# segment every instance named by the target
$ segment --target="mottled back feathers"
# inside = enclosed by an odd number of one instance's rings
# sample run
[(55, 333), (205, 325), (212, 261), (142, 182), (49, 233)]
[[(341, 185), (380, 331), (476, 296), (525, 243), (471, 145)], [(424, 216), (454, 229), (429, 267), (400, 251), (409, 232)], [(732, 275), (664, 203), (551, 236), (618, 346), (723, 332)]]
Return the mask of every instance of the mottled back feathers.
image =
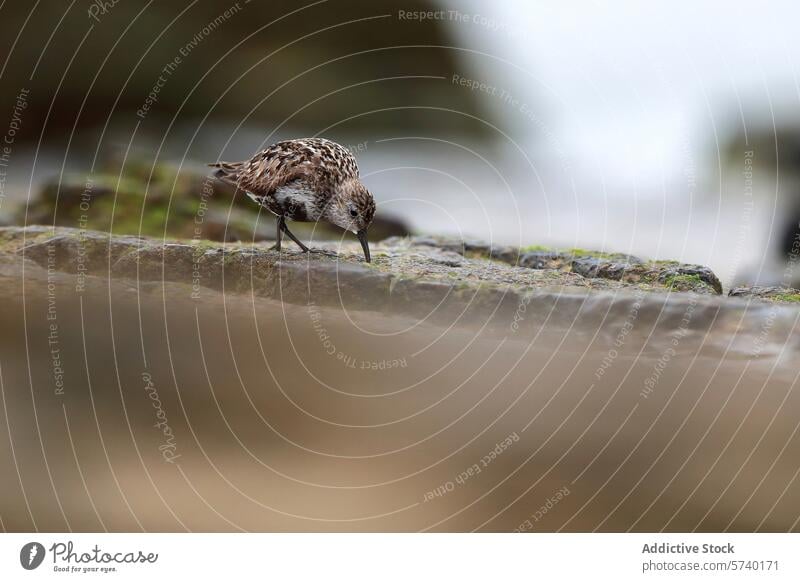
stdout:
[(320, 194), (329, 193), (348, 179), (358, 179), (358, 168), (355, 158), (347, 149), (336, 143), (322, 138), (307, 138), (279, 142), (258, 153), (249, 160), (242, 162), (220, 162), (211, 166), (217, 168), (215, 176), (257, 196), (264, 196), (272, 194), (279, 188), (287, 185), (296, 180), (301, 180), (308, 189)]

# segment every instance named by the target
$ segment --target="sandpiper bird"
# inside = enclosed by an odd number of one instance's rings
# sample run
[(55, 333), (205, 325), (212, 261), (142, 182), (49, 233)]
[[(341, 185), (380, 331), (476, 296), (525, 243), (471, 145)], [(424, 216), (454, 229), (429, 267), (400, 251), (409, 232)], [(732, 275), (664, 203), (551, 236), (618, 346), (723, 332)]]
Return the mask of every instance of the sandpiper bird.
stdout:
[(319, 138), (306, 138), (278, 142), (245, 161), (239, 162), (221, 162), (208, 165), (215, 168), (214, 176), (241, 189), (255, 202), (277, 216), (277, 242), (275, 248), (279, 251), (284, 231), (305, 253), (310, 251), (287, 227), (286, 220), (305, 221), (324, 220), (356, 234), (362, 246), (366, 261), (371, 262), (366, 230), (374, 217), (375, 205), (372, 195), (359, 179), (359, 172), (355, 158), (346, 148), (330, 140)]

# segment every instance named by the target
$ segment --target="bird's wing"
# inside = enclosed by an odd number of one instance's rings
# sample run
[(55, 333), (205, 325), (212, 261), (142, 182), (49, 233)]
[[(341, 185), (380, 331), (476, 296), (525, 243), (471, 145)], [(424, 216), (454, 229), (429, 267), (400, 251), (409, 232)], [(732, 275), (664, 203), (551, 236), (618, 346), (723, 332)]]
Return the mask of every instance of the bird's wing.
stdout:
[(311, 149), (300, 146), (291, 142), (280, 142), (264, 150), (249, 160), (239, 175), (239, 183), (241, 188), (260, 195), (267, 195), (272, 193), (282, 186), (299, 179), (312, 183), (319, 180), (320, 157), (319, 153)]
[(243, 164), (239, 176), (241, 187), (255, 193), (267, 195), (295, 180), (303, 181), (310, 189), (321, 192), (328, 191), (347, 179), (358, 178), (358, 168), (355, 158), (347, 149), (336, 143), (322, 138), (305, 138), (279, 142), (264, 150)]

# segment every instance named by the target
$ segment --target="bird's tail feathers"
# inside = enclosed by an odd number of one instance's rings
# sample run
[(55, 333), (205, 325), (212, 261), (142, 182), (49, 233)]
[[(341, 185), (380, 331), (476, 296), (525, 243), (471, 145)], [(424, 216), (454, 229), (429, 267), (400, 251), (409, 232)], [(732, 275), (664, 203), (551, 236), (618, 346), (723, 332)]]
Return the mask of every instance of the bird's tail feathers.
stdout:
[(216, 169), (213, 173), (214, 177), (221, 180), (235, 185), (239, 181), (239, 177), (242, 166), (242, 162), (220, 162), (208, 164), (208, 166)]

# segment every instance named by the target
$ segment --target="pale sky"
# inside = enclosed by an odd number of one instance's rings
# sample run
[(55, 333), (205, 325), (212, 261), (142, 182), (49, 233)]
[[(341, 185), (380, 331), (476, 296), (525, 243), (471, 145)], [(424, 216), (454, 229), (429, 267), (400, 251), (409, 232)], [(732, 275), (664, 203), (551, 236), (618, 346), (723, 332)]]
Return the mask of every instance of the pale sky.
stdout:
[[(510, 0), (496, 2), (466, 0), (439, 3), (476, 17), (466, 23), (448, 23), (462, 45), (506, 59), (531, 73), (527, 76), (513, 66), (477, 56), (475, 61), (483, 75), (540, 104), (542, 117), (574, 155), (602, 165), (610, 176), (623, 171), (634, 159), (641, 173), (658, 172), (662, 166), (674, 166), (689, 147), (698, 158), (729, 132), (741, 128), (743, 118), (749, 127), (771, 122), (773, 114), (779, 123), (797, 123), (800, 102), (797, 76), (800, 59), (800, 3), (788, 1), (772, 2), (720, 1), (706, 2), (656, 1), (603, 2), (599, 1), (549, 2)], [(502, 104), (494, 108), (502, 114), (510, 114)]]

